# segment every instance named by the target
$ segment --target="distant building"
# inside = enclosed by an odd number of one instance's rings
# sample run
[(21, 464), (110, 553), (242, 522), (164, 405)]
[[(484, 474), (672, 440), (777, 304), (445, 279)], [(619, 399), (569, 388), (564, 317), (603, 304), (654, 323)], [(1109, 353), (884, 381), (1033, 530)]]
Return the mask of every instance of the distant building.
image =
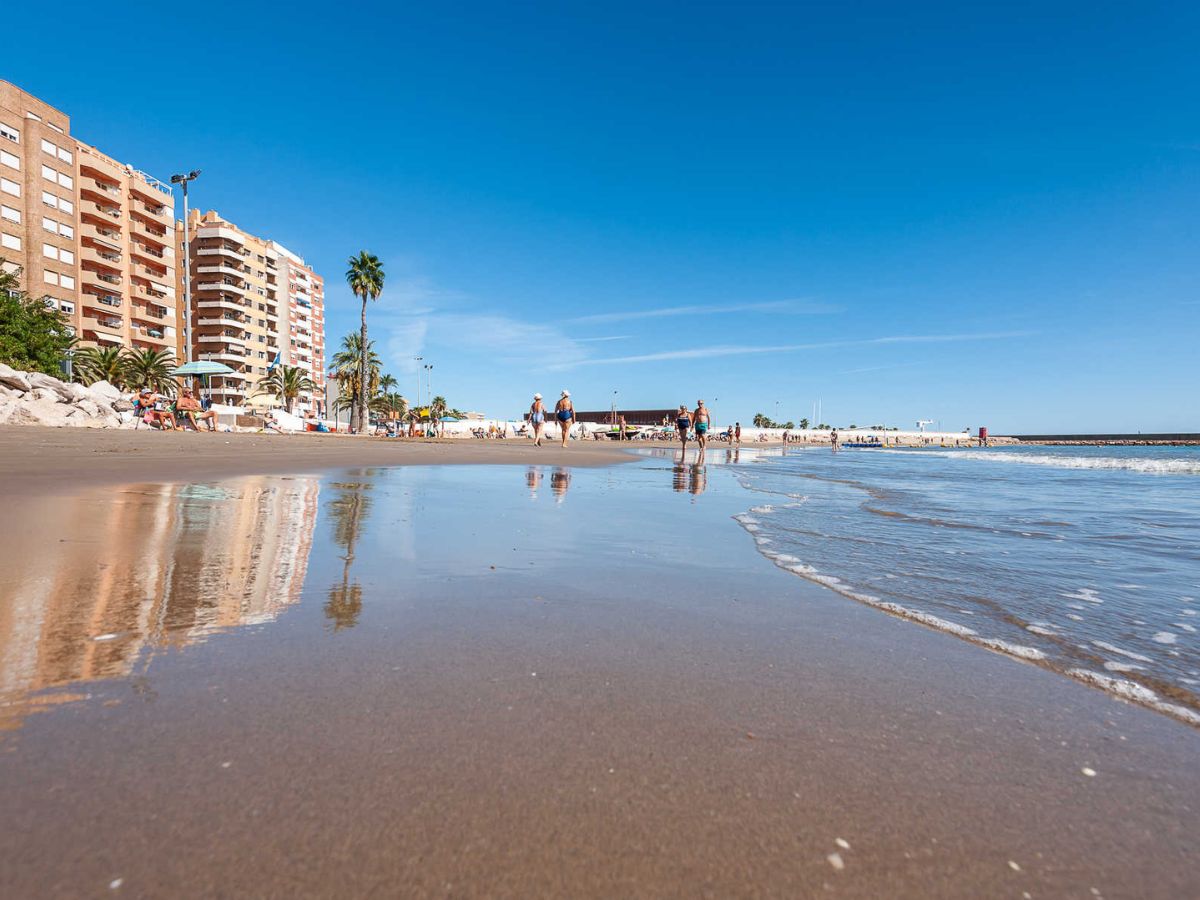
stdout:
[[(324, 282), (300, 257), (278, 243), (248, 233), (213, 211), (202, 214), (192, 209), (187, 227), (190, 237), (193, 359), (217, 361), (234, 369), (233, 375), (211, 377), (212, 395), (217, 402), (237, 406), (266, 407), (278, 403), (273, 395), (259, 394), (256, 389), (274, 363), (302, 368), (317, 384), (317, 391), (300, 395), (294, 410), (324, 413)], [(179, 253), (182, 257), (183, 223), (178, 228)]]
[(177, 302), (173, 194), (168, 186), (72, 137), (69, 116), (5, 81), (0, 81), (0, 256), (7, 271), (22, 270), (21, 287), (32, 296), (45, 296), (48, 303), (63, 312), (83, 345), (169, 350), (182, 357), (181, 313)]

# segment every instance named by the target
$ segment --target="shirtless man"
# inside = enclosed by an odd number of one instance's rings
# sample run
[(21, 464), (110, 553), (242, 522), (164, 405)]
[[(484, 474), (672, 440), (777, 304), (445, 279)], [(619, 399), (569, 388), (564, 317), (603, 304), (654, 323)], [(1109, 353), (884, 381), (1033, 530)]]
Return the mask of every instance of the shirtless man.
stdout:
[(696, 439), (698, 443), (701, 456), (703, 456), (706, 445), (706, 437), (711, 421), (709, 412), (706, 407), (703, 400), (697, 400), (697, 407), (692, 416), (692, 421)]
[(209, 432), (215, 431), (216, 415), (212, 410), (203, 410), (201, 404), (193, 395), (192, 391), (185, 389), (176, 404), (176, 410), (182, 419), (190, 420), (198, 432), (200, 428), (200, 421), (206, 421)]

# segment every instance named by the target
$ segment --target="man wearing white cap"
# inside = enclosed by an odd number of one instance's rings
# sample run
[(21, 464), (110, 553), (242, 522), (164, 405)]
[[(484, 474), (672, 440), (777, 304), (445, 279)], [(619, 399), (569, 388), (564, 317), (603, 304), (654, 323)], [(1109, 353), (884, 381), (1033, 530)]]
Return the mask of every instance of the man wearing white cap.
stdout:
[(532, 426), (533, 430), (534, 445), (540, 447), (541, 433), (545, 420), (545, 412), (541, 393), (535, 393), (529, 412), (529, 420)]
[(556, 406), (555, 412), (562, 435), (562, 445), (565, 449), (570, 435), (571, 426), (574, 420), (575, 415), (569, 391), (564, 389)]

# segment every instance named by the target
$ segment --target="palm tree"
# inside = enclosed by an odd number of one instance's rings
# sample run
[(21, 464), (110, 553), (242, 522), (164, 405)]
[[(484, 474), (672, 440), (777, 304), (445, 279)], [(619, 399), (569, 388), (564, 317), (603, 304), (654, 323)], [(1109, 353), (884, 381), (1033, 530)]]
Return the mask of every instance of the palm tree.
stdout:
[(294, 402), (302, 392), (311, 393), (317, 391), (317, 386), (304, 369), (298, 367), (278, 365), (270, 373), (258, 382), (253, 396), (272, 395), (278, 398), (289, 414), (292, 412)]
[(397, 379), (390, 374), (384, 374), (379, 378), (378, 385), (378, 389), (381, 395), (385, 396), (394, 390), (398, 383)]
[(805, 417), (800, 420), (800, 430), (807, 430), (810, 424), (809, 419)]
[(178, 386), (170, 371), (177, 366), (173, 351), (148, 349), (139, 350), (128, 349), (123, 356), (123, 373), (126, 386), (135, 389), (146, 387), (156, 392), (174, 396)]
[(434, 397), (429, 406), (429, 412), (431, 423), (435, 430), (439, 430), (444, 426), (440, 421), (442, 417), (446, 415), (448, 408), (448, 404), (444, 397), (439, 395)]
[(73, 359), (73, 374), (83, 385), (90, 385), (103, 380), (123, 389), (125, 385), (125, 373), (123, 351), (118, 347), (86, 347), (78, 350)]
[[(343, 338), (342, 349), (335, 353), (331, 361), (330, 376), (338, 383), (340, 395), (335, 402), (335, 407), (338, 411), (349, 408), (351, 412), (353, 427), (355, 414), (362, 406), (361, 399), (364, 395), (360, 388), (364, 363), (361, 349), (362, 345), (360, 334), (350, 333)], [(368, 341), (368, 351), (366, 365), (368, 372), (368, 389), (365, 396), (373, 396), (377, 391), (380, 368), (380, 360)]]
[(366, 492), (374, 485), (366, 482), (334, 483), (331, 485), (338, 492), (329, 506), (329, 512), (333, 525), (335, 543), (344, 549), (342, 578), (340, 584), (334, 584), (329, 590), (324, 610), (326, 617), (331, 620), (335, 631), (355, 625), (362, 606), (362, 586), (357, 581), (350, 583), (350, 569), (355, 557), (355, 548), (370, 510), (371, 498)]
[[(382, 292), (385, 278), (382, 262), (375, 256), (363, 250), (357, 256), (349, 258), (346, 276), (347, 282), (354, 294), (362, 299), (360, 346), (369, 348), (367, 321), (366, 316), (368, 299), (376, 300)], [(360, 394), (358, 405), (352, 411), (351, 427), (357, 431), (365, 428), (368, 417), (367, 405), (372, 392), (364, 395)], [(371, 382), (368, 370), (368, 358), (364, 355), (360, 361), (360, 384), (365, 385)]]

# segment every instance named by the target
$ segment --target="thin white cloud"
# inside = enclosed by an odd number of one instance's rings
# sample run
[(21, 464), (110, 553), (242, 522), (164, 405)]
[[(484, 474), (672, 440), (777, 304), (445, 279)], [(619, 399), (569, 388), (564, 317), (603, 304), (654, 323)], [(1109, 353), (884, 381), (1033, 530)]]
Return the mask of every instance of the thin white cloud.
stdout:
[(631, 338), (631, 335), (614, 335), (610, 336), (574, 338), (579, 343), (609, 342), (614, 341), (627, 340)]
[(797, 314), (819, 314), (837, 312), (839, 308), (832, 305), (805, 301), (785, 300), (771, 302), (707, 305), (689, 305), (649, 309), (621, 311), (580, 316), (570, 320), (576, 323), (608, 323), (683, 316), (703, 316), (750, 312), (773, 312)]
[(934, 335), (909, 335), (785, 345), (720, 345), (621, 357), (583, 360), (578, 364), (608, 365), (749, 355), (796, 352), (805, 350), (830, 349), (899, 344), (946, 343), (987, 340), (998, 340), (1029, 336), (1034, 332), (1022, 331), (966, 334)]

